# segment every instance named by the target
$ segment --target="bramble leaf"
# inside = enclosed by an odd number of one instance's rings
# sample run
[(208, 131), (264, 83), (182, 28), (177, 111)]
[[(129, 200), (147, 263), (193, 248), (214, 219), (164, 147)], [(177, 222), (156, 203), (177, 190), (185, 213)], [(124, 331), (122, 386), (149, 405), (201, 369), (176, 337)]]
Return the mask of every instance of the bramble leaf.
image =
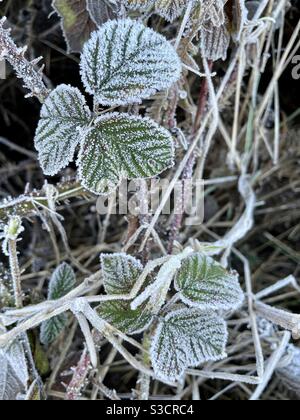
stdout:
[[(61, 298), (66, 295), (75, 287), (76, 283), (76, 277), (74, 272), (71, 266), (70, 267), (67, 263), (63, 263), (55, 270), (52, 276), (49, 284), (48, 293), (48, 300), (56, 300)], [(63, 330), (67, 323), (68, 319), (65, 314), (61, 314), (42, 323), (41, 328), (40, 335), (40, 339), (41, 343), (45, 345), (49, 345), (58, 338), (58, 337)]]
[(227, 29), (226, 24), (219, 26), (215, 26), (208, 22), (205, 27), (201, 28), (200, 34), (201, 42), (201, 51), (204, 57), (209, 60), (216, 61), (220, 59), (225, 60), (227, 56), (227, 52), (229, 47), (230, 41), (230, 34)]
[(153, 0), (125, 0), (125, 2), (126, 6), (132, 9), (137, 10), (145, 10), (153, 4)]
[(60, 85), (49, 95), (44, 104), (41, 111), (41, 118), (38, 125), (35, 137), (35, 146), (39, 153), (39, 160), (45, 175), (54, 175), (67, 166), (73, 159), (76, 147), (79, 144), (80, 138), (77, 128), (86, 126), (90, 123), (91, 117), (91, 113), (86, 104), (85, 99), (78, 89), (65, 85)]
[[(142, 264), (136, 259), (124, 253), (119, 254), (101, 255), (102, 269), (105, 291), (109, 294), (114, 295), (129, 294), (141, 274), (143, 270)], [(96, 311), (100, 317), (118, 329), (125, 333), (130, 335), (139, 333), (145, 330), (152, 321), (153, 317), (150, 307), (146, 302), (137, 309), (133, 311), (130, 307), (132, 300), (125, 300), (119, 299), (100, 303)]]
[(163, 380), (172, 381), (180, 379), (183, 375), (186, 368), (191, 367), (196, 367), (205, 362), (219, 360), (226, 357), (225, 350), (228, 335), (225, 321), (214, 313), (204, 313), (195, 308), (184, 308), (169, 313), (160, 323), (156, 331), (154, 339), (151, 348), (151, 358), (154, 371), (157, 377)]
[(82, 141), (80, 153), (78, 158), (79, 176), (83, 186), (95, 194), (107, 194), (116, 187), (122, 178), (135, 179), (156, 176), (173, 165), (174, 152), (172, 137), (169, 132), (149, 119), (131, 115), (114, 113), (101, 116), (95, 121), (95, 125), (86, 132)]
[(76, 281), (76, 277), (74, 272), (71, 266), (66, 263), (62, 263), (54, 272), (52, 276), (50, 281), (49, 286), (48, 300), (56, 300), (66, 295), (75, 287)]
[(53, 0), (53, 7), (61, 18), (61, 25), (68, 49), (68, 53), (75, 52), (81, 52), (84, 43), (89, 39), (90, 35), (96, 28), (95, 22), (92, 19), (87, 9), (86, 0)]
[(189, 305), (194, 306), (203, 311), (224, 310), (235, 310), (242, 304), (244, 297), (243, 291), (240, 286), (237, 273), (229, 272), (223, 268), (220, 264), (211, 258), (203, 254), (197, 253), (187, 258), (182, 264), (181, 268), (177, 274), (175, 285), (176, 289), (180, 292), (180, 296), (183, 302)]
[(81, 74), (86, 91), (94, 96), (98, 103), (110, 106), (138, 103), (159, 91), (168, 89), (171, 85), (179, 79), (181, 71), (181, 63), (175, 48), (161, 35), (146, 27), (142, 24), (129, 19), (123, 20), (113, 20), (106, 23), (96, 32), (92, 36), (90, 40), (85, 44), (81, 58)]
[(285, 360), (290, 361), (285, 363), (283, 367), (277, 368), (276, 372), (277, 376), (281, 381), (283, 385), (300, 396), (300, 348), (292, 344), (290, 344), (287, 349), (287, 356)]
[(107, 322), (124, 333), (130, 335), (138, 334), (145, 330), (151, 323), (153, 316), (151, 312), (146, 305), (141, 305), (138, 309), (134, 310), (131, 309), (130, 306), (131, 301), (119, 300), (112, 301), (102, 302), (97, 309), (98, 315)]
[(184, 7), (188, 4), (187, 0), (156, 0), (155, 6), (156, 12), (167, 20), (173, 22), (176, 18), (180, 16), (183, 11)]
[(139, 260), (131, 256), (124, 253), (118, 254), (101, 254), (101, 262), (102, 270), (104, 281), (104, 287), (107, 294), (115, 295), (122, 294), (129, 294), (136, 281), (143, 271), (143, 267)]
[(54, 342), (59, 336), (62, 332), (66, 326), (68, 319), (66, 315), (64, 313), (42, 323), (40, 333), (40, 339), (41, 343), (47, 346)]
[(16, 400), (18, 395), (26, 391), (29, 378), (28, 368), (24, 351), (22, 344), (17, 340), (5, 348), (0, 348), (0, 400)]
[(167, 20), (172, 22), (178, 17), (179, 17), (182, 12), (188, 1), (186, 0), (126, 0), (126, 3), (129, 8), (136, 10), (145, 10), (153, 5), (156, 13), (163, 17)]

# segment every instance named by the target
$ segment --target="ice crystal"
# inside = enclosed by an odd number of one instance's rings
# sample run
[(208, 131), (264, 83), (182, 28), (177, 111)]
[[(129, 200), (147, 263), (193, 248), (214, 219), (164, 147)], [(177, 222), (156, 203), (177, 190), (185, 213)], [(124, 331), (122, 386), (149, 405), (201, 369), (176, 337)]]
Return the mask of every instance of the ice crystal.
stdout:
[[(49, 284), (48, 293), (48, 300), (56, 300), (63, 297), (67, 294), (74, 288), (76, 283), (76, 279), (75, 274), (71, 266), (65, 263), (63, 263), (55, 270), (52, 276)], [(67, 321), (67, 317), (64, 313), (42, 323), (41, 327), (40, 336), (40, 340), (44, 345), (48, 345), (52, 343), (60, 334), (66, 325)]]
[(126, 105), (134, 103), (139, 103), (159, 91), (167, 89), (179, 79), (181, 71), (181, 63), (176, 51), (169, 41), (161, 35), (146, 27), (142, 24), (129, 19), (123, 20), (113, 20), (106, 23), (96, 32), (92, 34), (91, 39), (85, 44), (81, 60), (81, 74), (84, 85), (88, 93), (95, 95), (96, 100), (101, 104), (110, 106), (117, 105)]
[(16, 341), (4, 348), (0, 348), (0, 400), (16, 400), (18, 395), (22, 392), (26, 391), (27, 385), (29, 379), (29, 375), (24, 351), (22, 344), (18, 341)]
[(80, 153), (78, 158), (79, 176), (84, 187), (97, 194), (106, 194), (116, 187), (122, 178), (135, 179), (156, 176), (173, 165), (174, 153), (173, 139), (169, 132), (150, 119), (124, 114), (113, 113), (101, 116), (95, 121), (95, 125), (86, 132), (82, 141)]
[(191, 367), (195, 367), (205, 362), (219, 360), (226, 357), (225, 350), (228, 335), (225, 321), (214, 313), (204, 313), (195, 308), (188, 309), (184, 308), (169, 313), (160, 323), (156, 331), (154, 339), (151, 348), (151, 358), (153, 367), (156, 375), (163, 380), (173, 381), (182, 378), (186, 368)]
[(189, 305), (195, 306), (204, 311), (221, 310), (235, 310), (243, 303), (244, 295), (238, 280), (238, 274), (234, 272), (229, 272), (223, 268), (220, 264), (211, 258), (202, 254), (198, 253), (189, 257), (183, 262), (176, 279), (175, 284), (176, 289), (180, 292), (180, 296), (183, 301)]
[(91, 114), (86, 104), (85, 99), (78, 89), (67, 85), (59, 85), (49, 96), (42, 107), (41, 116), (36, 133), (35, 140), (35, 146), (39, 153), (39, 160), (43, 170), (46, 175), (54, 175), (67, 166), (73, 159), (76, 147), (80, 141), (80, 137), (77, 128), (86, 126), (90, 122)]

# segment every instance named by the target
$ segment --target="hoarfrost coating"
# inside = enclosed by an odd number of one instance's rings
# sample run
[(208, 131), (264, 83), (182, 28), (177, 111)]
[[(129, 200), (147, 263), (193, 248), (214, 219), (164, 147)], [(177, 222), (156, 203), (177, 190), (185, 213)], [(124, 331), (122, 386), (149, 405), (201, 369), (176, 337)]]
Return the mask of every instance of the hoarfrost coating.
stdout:
[(130, 19), (109, 21), (101, 27), (98, 31), (93, 33), (90, 40), (85, 44), (81, 58), (81, 74), (84, 85), (87, 92), (94, 95), (99, 104), (110, 106), (138, 103), (159, 91), (167, 89), (180, 78), (181, 70), (181, 62), (174, 48), (166, 38), (141, 24)]

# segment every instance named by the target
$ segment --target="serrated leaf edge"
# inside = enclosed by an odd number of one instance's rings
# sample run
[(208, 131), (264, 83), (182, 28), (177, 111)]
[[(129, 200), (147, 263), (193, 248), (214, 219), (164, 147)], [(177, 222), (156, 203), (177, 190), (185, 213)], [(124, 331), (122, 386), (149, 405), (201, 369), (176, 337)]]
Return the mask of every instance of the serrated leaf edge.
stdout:
[[(133, 121), (137, 121), (137, 120), (151, 124), (155, 129), (159, 130), (167, 136), (170, 140), (170, 147), (172, 162), (171, 164), (166, 166), (162, 171), (158, 172), (156, 176), (175, 166), (175, 145), (171, 133), (165, 128), (161, 126), (149, 117), (145, 117), (132, 115), (125, 113), (121, 113), (115, 112), (113, 113), (108, 113), (100, 116), (95, 119), (93, 126), (89, 127), (88, 129), (81, 132), (82, 137), (80, 141), (80, 149), (76, 163), (78, 170), (78, 177), (83, 187), (90, 191), (98, 196), (106, 196), (116, 190), (121, 183), (123, 179), (125, 179), (127, 174), (123, 171), (121, 171), (118, 183), (111, 185), (108, 192), (104, 193), (100, 193), (97, 191), (91, 188), (85, 183), (83, 178), (81, 164), (81, 160), (84, 155), (85, 151), (83, 150), (84, 144), (86, 138), (90, 132), (96, 129), (97, 124), (117, 117), (126, 118)], [(142, 179), (151, 179), (154, 178), (150, 176)]]

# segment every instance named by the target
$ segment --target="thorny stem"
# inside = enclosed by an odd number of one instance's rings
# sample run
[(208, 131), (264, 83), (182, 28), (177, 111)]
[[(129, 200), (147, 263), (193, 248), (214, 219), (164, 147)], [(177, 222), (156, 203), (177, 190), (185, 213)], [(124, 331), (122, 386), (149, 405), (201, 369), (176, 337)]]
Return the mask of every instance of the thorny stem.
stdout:
[(4, 26), (6, 19), (5, 17), (0, 20), (0, 58), (5, 59), (11, 64), (15, 71), (18, 78), (24, 79), (24, 87), (31, 92), (26, 97), (31, 97), (36, 96), (42, 104), (45, 100), (50, 92), (46, 87), (43, 81), (42, 68), (36, 71), (35, 67), (40, 60), (40, 58), (36, 59), (31, 62), (25, 58), (26, 47), (24, 48), (18, 48), (10, 36), (10, 29), (5, 29)]
[[(48, 199), (43, 189), (39, 191), (34, 191), (31, 193), (22, 195), (14, 199), (9, 200), (0, 202), (0, 220), (6, 223), (11, 215), (16, 215), (20, 217), (29, 217), (36, 214), (37, 207), (48, 208)], [(81, 197), (90, 196), (90, 193), (85, 190), (79, 183), (70, 181), (66, 181), (61, 183), (56, 186), (58, 193), (56, 197), (55, 196), (56, 203), (73, 198), (77, 197)]]

